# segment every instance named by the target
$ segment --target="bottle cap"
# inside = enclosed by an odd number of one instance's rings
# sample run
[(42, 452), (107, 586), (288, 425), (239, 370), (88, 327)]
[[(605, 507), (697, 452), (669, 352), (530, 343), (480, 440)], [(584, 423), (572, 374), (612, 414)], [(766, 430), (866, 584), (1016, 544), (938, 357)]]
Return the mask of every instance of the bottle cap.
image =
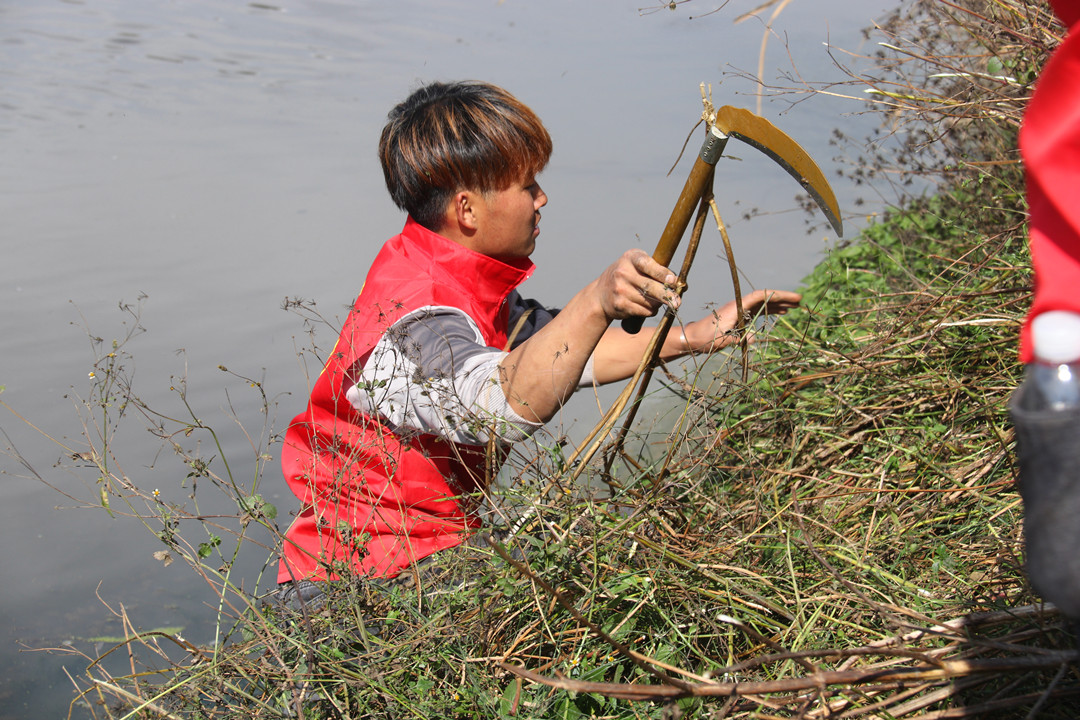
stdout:
[(1034, 353), (1037, 359), (1044, 363), (1057, 364), (1072, 363), (1080, 360), (1080, 314), (1066, 311), (1048, 311), (1040, 314), (1033, 318), (1031, 327)]

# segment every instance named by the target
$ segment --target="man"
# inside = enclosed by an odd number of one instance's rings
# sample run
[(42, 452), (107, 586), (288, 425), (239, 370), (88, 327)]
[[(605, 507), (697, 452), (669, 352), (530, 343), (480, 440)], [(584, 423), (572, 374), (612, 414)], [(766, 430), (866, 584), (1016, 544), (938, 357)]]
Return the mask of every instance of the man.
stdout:
[[(631, 335), (609, 325), (618, 318), (652, 316), (664, 303), (676, 309), (680, 298), (671, 290), (677, 276), (639, 249), (627, 252), (556, 312), (520, 297), (515, 288), (529, 276), (546, 195), (535, 179), (551, 157), (551, 139), (536, 114), (504, 90), (482, 83), (434, 83), (421, 88), (392, 110), (378, 146), (386, 182), (393, 201), (409, 215), (402, 233), (387, 242), (375, 260), (329, 360), (313, 389), (308, 407), (288, 428), (282, 452), (283, 472), (302, 509), (287, 533), (278, 579), (282, 583), (355, 577), (392, 578), (417, 561), (462, 543), (479, 524), (472, 500), (487, 483), (485, 455), (529, 436), (553, 416), (579, 386), (627, 379), (639, 364), (650, 334)], [(711, 351), (732, 342), (736, 304), (671, 333), (661, 353), (664, 359)], [(757, 291), (743, 300), (749, 312), (784, 312), (802, 299), (796, 293)]]

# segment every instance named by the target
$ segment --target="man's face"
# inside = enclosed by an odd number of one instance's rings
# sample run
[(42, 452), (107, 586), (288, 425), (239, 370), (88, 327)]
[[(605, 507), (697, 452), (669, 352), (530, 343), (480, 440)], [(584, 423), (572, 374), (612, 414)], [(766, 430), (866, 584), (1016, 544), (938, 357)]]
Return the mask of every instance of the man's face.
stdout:
[(477, 233), (473, 240), (473, 249), (495, 258), (515, 258), (528, 257), (534, 250), (539, 232), (540, 210), (547, 202), (547, 197), (535, 179), (528, 179), (511, 185), (505, 189), (477, 196), (474, 207), (477, 223)]

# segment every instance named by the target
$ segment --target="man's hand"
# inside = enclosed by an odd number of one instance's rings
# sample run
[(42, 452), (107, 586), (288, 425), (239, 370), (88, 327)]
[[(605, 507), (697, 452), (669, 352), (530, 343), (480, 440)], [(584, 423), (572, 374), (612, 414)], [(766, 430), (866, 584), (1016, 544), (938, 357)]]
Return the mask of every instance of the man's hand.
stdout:
[[(738, 309), (735, 301), (731, 301), (701, 320), (687, 324), (683, 328), (687, 346), (683, 353), (703, 353), (719, 349), (739, 341), (739, 336), (735, 331), (738, 318)], [(759, 316), (783, 314), (799, 305), (802, 298), (800, 294), (794, 292), (778, 290), (758, 290), (744, 296), (742, 301), (745, 314), (747, 331), (751, 333), (749, 340), (753, 341), (753, 319)]]
[(677, 277), (672, 271), (656, 262), (650, 255), (641, 250), (630, 250), (625, 253), (613, 264), (606, 269), (596, 281), (596, 293), (602, 309), (609, 321), (631, 317), (644, 317), (654, 315), (662, 305), (668, 305), (674, 309), (678, 309), (680, 298), (674, 288)]

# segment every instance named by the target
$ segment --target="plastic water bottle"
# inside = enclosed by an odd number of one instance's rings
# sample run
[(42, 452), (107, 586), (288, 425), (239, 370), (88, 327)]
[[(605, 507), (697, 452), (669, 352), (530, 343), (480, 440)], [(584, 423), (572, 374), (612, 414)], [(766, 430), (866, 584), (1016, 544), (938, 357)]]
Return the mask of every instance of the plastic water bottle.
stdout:
[(1032, 336), (1035, 361), (1027, 367), (1028, 378), (1041, 397), (1043, 408), (1058, 411), (1080, 407), (1080, 314), (1064, 311), (1052, 311), (1039, 314), (1032, 321)]

